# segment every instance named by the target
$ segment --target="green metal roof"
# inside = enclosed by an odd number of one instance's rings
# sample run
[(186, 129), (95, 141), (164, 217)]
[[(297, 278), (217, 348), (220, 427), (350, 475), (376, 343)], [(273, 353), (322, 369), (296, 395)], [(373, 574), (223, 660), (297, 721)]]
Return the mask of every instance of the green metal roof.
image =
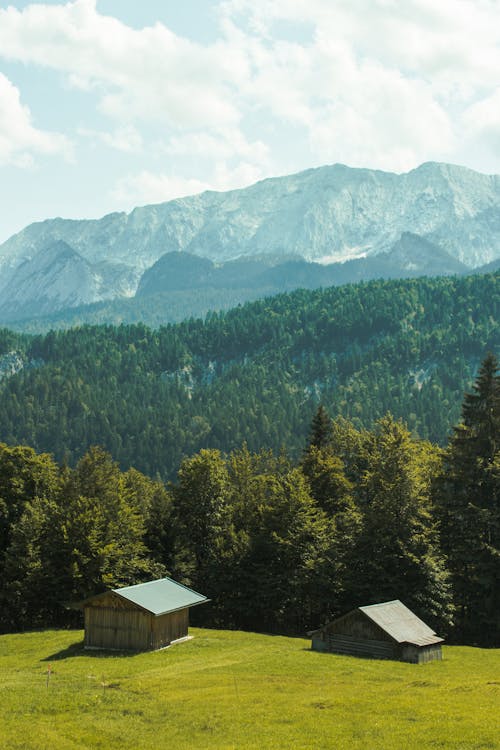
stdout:
[(179, 583), (169, 578), (164, 578), (153, 581), (113, 590), (114, 593), (157, 616), (190, 607), (209, 601), (206, 597)]

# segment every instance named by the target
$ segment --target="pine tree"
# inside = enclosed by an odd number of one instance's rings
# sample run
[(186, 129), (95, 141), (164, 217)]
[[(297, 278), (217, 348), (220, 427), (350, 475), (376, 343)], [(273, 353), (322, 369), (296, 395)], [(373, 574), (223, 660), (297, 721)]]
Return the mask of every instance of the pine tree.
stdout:
[(332, 433), (332, 422), (324, 406), (320, 404), (311, 422), (309, 441), (306, 451), (312, 447), (320, 449), (327, 447), (331, 439)]
[(441, 516), (443, 547), (449, 561), (457, 610), (457, 636), (462, 641), (487, 645), (497, 644), (500, 636), (500, 487), (499, 476), (500, 452), (500, 384), (499, 365), (495, 356), (489, 353), (482, 363), (471, 393), (465, 394), (462, 411), (462, 423), (457, 426), (446, 456), (443, 475), (437, 486), (437, 499)]

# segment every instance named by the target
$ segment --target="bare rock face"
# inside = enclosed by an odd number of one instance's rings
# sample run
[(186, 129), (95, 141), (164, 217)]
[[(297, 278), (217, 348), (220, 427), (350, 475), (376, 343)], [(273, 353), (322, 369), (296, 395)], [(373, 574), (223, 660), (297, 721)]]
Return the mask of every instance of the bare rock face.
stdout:
[[(274, 263), (294, 257), (329, 265), (389, 253), (407, 232), (432, 244), (450, 263), (450, 272), (462, 267), (471, 269), (495, 262), (500, 256), (500, 176), (483, 175), (462, 167), (428, 162), (404, 175), (336, 165), (321, 167), (285, 177), (267, 179), (247, 188), (223, 193), (211, 192), (132, 210), (131, 214), (114, 213), (97, 220), (50, 220), (30, 225), (0, 246), (0, 315), (4, 319), (51, 312), (78, 305), (134, 295), (144, 272), (167, 253), (183, 251), (219, 264), (239, 258), (274, 258)], [(401, 262), (401, 252), (409, 269), (420, 261), (412, 256), (412, 244), (407, 238), (393, 258)], [(421, 252), (423, 246), (413, 242), (414, 252)]]

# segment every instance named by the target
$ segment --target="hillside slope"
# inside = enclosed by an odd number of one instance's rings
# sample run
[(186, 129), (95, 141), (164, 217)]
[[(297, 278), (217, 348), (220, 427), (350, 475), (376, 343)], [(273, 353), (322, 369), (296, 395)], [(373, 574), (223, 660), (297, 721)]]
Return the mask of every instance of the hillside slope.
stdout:
[(487, 350), (500, 353), (500, 274), (378, 282), (312, 291), (299, 291), (248, 304), (224, 314), (208, 316), (206, 322), (190, 320), (154, 331), (143, 326), (87, 327), (30, 338), (9, 333), (0, 334), (0, 372), (6, 376), (0, 382), (0, 440), (54, 453), (59, 460), (75, 461), (91, 444), (103, 444), (125, 468), (132, 465), (151, 475), (172, 476), (183, 457), (207, 446), (229, 451), (246, 441), (252, 451), (268, 446), (278, 451), (284, 444), (297, 455), (304, 444), (312, 416), (321, 400), (331, 413), (345, 415), (357, 425), (368, 425), (388, 411), (404, 419), (419, 436), (443, 443), (459, 416), (464, 390), (469, 387)]
[[(86, 750), (100, 747), (109, 750), (154, 750), (162, 746), (181, 750), (253, 750), (342, 748), (384, 750), (420, 749), (469, 750), (497, 747), (497, 710), (500, 651), (445, 646), (443, 661), (421, 666), (310, 652), (310, 640), (227, 631), (192, 629), (193, 640), (159, 652), (130, 655), (83, 651), (81, 631), (47, 631), (0, 637), (0, 673), (3, 700), (0, 705), (3, 750), (46, 750), (48, 746), (63, 750)], [(52, 672), (47, 684), (48, 665)]]

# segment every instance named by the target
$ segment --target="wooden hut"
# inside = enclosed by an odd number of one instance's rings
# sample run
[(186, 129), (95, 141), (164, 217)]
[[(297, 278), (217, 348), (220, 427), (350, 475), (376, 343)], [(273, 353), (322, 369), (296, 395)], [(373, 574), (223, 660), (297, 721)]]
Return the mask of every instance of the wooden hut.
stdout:
[(85, 632), (85, 648), (92, 648), (118, 650), (156, 650), (187, 637), (188, 633), (188, 613), (190, 607), (207, 602), (206, 597), (168, 578), (112, 590), (89, 598), (78, 606), (84, 610)]
[(330, 622), (318, 630), (309, 633), (312, 637), (312, 650), (323, 651), (349, 655), (365, 656), (383, 659), (391, 659), (413, 663), (421, 663), (442, 659), (441, 645), (443, 640), (399, 600), (395, 600), (378, 604), (358, 607), (347, 614)]

